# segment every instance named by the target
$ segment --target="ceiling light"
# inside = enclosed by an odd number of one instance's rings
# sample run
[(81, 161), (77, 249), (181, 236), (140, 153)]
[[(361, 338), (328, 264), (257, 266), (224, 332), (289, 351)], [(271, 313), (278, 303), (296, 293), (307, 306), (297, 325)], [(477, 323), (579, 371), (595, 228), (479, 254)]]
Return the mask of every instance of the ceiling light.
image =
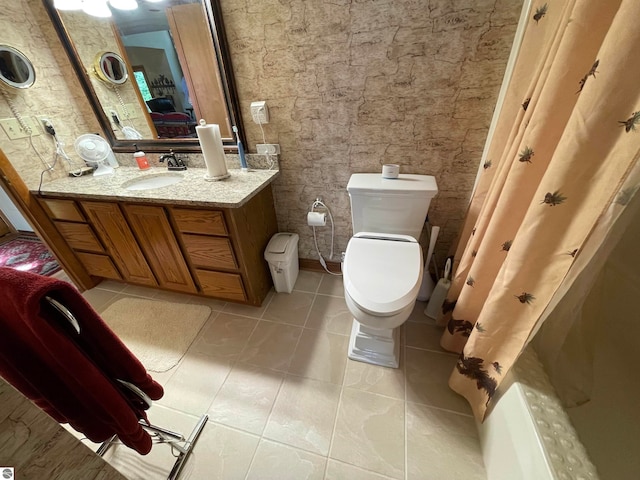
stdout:
[(100, 17), (104, 18), (111, 17), (111, 11), (108, 6), (106, 0), (91, 0), (89, 1), (84, 1), (82, 9), (85, 13), (96, 17)]
[(138, 8), (138, 4), (136, 0), (109, 0), (110, 5), (115, 8), (117, 9), (124, 10), (134, 10)]
[(61, 10), (78, 10), (82, 9), (82, 0), (54, 0), (54, 8)]

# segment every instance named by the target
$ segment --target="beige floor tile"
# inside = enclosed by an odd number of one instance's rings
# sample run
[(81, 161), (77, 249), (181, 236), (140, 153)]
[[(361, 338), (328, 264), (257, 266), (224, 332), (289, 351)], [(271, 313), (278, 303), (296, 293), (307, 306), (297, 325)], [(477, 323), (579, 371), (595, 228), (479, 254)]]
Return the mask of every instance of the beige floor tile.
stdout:
[(327, 458), (298, 449), (263, 439), (259, 444), (246, 480), (323, 480)]
[(227, 304), (225, 301), (212, 298), (195, 295), (187, 295), (189, 303), (205, 305), (210, 307), (214, 311), (222, 311)]
[(191, 461), (187, 464), (188, 470), (179, 478), (183, 480), (243, 479), (245, 478), (259, 441), (259, 437), (223, 426), (209, 421), (203, 431), (194, 449)]
[(486, 475), (474, 419), (466, 416), (447, 412), (425, 406), (408, 403), (407, 408), (407, 460), (408, 478), (463, 479), (486, 480)]
[(130, 296), (134, 296), (148, 298), (153, 298), (158, 294), (159, 290), (147, 287), (136, 285), (126, 284), (125, 288), (120, 292)]
[(466, 400), (451, 390), (448, 385), (448, 380), (458, 360), (455, 356), (407, 347), (405, 353), (406, 383), (406, 400), (413, 402), (437, 407), (469, 415), (472, 413)]
[(218, 393), (209, 409), (209, 414), (212, 421), (260, 435), (263, 431), (279, 390), (283, 379), (283, 374), (253, 366), (237, 364), (232, 370)]
[(95, 289), (88, 290), (82, 293), (83, 297), (89, 302), (96, 312), (101, 313), (118, 297), (117, 293), (110, 291), (93, 288)]
[(343, 281), (342, 276), (332, 275), (328, 274), (324, 274), (321, 282), (317, 292), (320, 294), (344, 297), (344, 292)]
[(264, 432), (263, 437), (303, 449), (315, 453), (326, 456), (328, 452), (340, 394), (340, 387), (332, 384), (298, 377), (286, 376), (277, 398), (272, 412)]
[(315, 293), (317, 290), (322, 278), (323, 274), (319, 272), (304, 270), (300, 270), (296, 282), (294, 286), (294, 290)]
[(290, 294), (284, 293), (276, 293), (264, 313), (262, 318), (266, 320), (282, 323), (304, 326), (307, 316), (314, 298), (314, 294), (303, 292), (294, 291)]
[(256, 326), (259, 320), (223, 313), (213, 312), (212, 317), (204, 326), (190, 348), (190, 352), (231, 358), (237, 357), (245, 346), (252, 332)]
[(356, 389), (404, 400), (405, 396), (405, 383), (404, 360), (401, 348), (400, 368), (388, 368), (380, 366), (352, 360), (347, 361), (344, 383), (344, 386)]
[(156, 300), (179, 303), (187, 304), (188, 303), (192, 303), (191, 300), (192, 295), (189, 295), (184, 293), (167, 291), (163, 290), (158, 290), (156, 294), (153, 298)]
[[(169, 445), (155, 444), (148, 455), (142, 456), (124, 445), (115, 445), (109, 448), (104, 457), (106, 461), (118, 470), (130, 480), (154, 480), (166, 479), (175, 461)], [(187, 438), (198, 421), (199, 417), (186, 414), (161, 406), (155, 403), (148, 412), (148, 417), (151, 424), (179, 433)], [(190, 466), (186, 465), (187, 472)]]
[(271, 300), (275, 293), (272, 289), (267, 295), (261, 306), (257, 307), (229, 302), (223, 307), (223, 311), (227, 313), (244, 316), (255, 318), (261, 318), (264, 312), (268, 306)]
[(413, 322), (430, 324), (435, 326), (435, 321), (429, 317), (428, 317), (423, 313), (428, 303), (426, 302), (416, 301), (412, 312), (406, 322)]
[(392, 478), (390, 477), (379, 474), (348, 464), (331, 459), (329, 459), (327, 465), (325, 480), (388, 480)]
[(350, 335), (353, 320), (353, 316), (349, 311), (345, 302), (344, 297), (337, 297), (325, 295), (316, 295), (307, 319), (305, 326), (309, 328), (324, 330), (334, 333), (345, 335)]
[(287, 373), (341, 385), (343, 381), (346, 363), (349, 337), (318, 330), (313, 330), (305, 328), (302, 333)]
[(440, 347), (440, 339), (442, 336), (443, 328), (433, 325), (425, 323), (409, 322), (404, 323), (405, 344), (406, 346), (439, 352), (457, 356), (457, 354), (446, 351)]
[(244, 349), (238, 359), (240, 362), (261, 367), (268, 368), (284, 372), (288, 369), (290, 362), (303, 329), (302, 327), (287, 325), (265, 321), (260, 321), (251, 335)]
[(126, 288), (127, 284), (118, 281), (112, 280), (104, 280), (96, 286), (96, 288), (113, 291), (114, 292), (121, 292)]
[(196, 415), (201, 415), (207, 411), (215, 396), (224, 382), (231, 369), (231, 364), (229, 359), (194, 353), (188, 353), (184, 358), (165, 386), (165, 395), (158, 403), (176, 410)]
[(331, 458), (395, 478), (404, 479), (405, 452), (404, 431), (405, 425), (404, 402), (399, 400), (353, 389), (345, 388), (342, 395), (330, 454)]

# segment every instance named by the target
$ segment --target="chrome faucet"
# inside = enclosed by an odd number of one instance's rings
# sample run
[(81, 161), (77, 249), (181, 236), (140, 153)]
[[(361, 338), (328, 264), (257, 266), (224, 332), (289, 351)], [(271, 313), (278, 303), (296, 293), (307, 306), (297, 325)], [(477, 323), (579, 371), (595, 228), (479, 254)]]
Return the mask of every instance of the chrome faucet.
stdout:
[(170, 150), (170, 153), (161, 155), (159, 158), (159, 162), (162, 163), (166, 160), (167, 162), (167, 169), (171, 171), (182, 171), (188, 169), (182, 157), (177, 157), (173, 150)]

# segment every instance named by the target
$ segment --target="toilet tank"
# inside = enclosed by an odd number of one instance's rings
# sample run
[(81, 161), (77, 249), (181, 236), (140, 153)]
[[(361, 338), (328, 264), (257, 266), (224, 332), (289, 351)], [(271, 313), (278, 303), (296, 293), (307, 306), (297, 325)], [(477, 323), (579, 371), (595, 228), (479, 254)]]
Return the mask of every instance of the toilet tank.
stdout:
[(411, 174), (401, 174), (395, 179), (385, 179), (378, 173), (352, 174), (347, 186), (351, 205), (353, 233), (368, 232), (400, 234), (409, 235), (418, 240), (420, 236), (432, 198), (437, 194), (437, 185), (434, 176)]

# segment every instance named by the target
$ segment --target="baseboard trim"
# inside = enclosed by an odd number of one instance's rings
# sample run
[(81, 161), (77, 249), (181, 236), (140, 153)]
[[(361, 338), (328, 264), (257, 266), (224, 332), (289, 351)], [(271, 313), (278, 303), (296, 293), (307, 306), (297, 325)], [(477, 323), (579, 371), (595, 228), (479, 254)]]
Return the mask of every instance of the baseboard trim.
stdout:
[[(316, 271), (326, 273), (319, 260), (307, 259), (299, 258), (299, 268), (305, 270)], [(336, 262), (326, 262), (328, 269), (333, 272), (337, 273), (341, 272), (341, 268), (340, 263)]]

